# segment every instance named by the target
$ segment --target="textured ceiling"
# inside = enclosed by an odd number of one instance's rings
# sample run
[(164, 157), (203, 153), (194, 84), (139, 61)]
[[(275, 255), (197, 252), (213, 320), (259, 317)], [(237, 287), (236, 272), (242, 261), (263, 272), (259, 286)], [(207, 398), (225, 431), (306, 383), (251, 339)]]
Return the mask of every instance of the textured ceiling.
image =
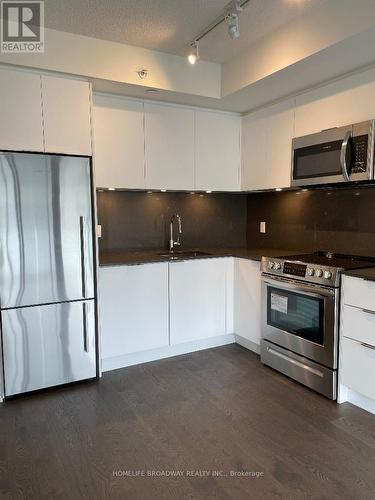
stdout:
[[(222, 13), (229, 0), (45, 0), (45, 25), (49, 28), (165, 52), (178, 55), (185, 55), (188, 50), (188, 44), (203, 29)], [(241, 37), (237, 40), (231, 40), (227, 34), (225, 25), (221, 25), (209, 34), (200, 44), (201, 59), (222, 63), (233, 57), (259, 39), (308, 10), (330, 0), (252, 0), (240, 15), (240, 27)]]

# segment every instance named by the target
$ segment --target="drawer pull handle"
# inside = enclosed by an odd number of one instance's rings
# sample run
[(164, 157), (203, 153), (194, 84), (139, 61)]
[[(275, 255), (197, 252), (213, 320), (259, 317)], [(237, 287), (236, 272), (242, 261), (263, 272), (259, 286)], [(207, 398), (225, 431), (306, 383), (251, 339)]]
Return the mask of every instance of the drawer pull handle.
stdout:
[(374, 311), (367, 309), (362, 309), (363, 312), (369, 314), (375, 315), (375, 311)]
[(322, 378), (324, 377), (324, 373), (298, 361), (293, 359), (288, 356), (281, 353), (269, 347), (267, 347), (267, 351), (276, 356), (287, 361), (292, 364), (304, 369), (305, 370), (310, 372)]
[(375, 346), (365, 343), (361, 343), (362, 346), (366, 348), (368, 348), (372, 350), (375, 350)]

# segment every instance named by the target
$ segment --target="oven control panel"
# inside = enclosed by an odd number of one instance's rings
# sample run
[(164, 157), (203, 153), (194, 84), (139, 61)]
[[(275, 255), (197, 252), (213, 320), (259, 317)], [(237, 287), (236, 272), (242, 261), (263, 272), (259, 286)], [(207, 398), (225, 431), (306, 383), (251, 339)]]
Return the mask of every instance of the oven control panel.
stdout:
[(282, 277), (300, 279), (304, 281), (326, 285), (335, 287), (339, 286), (340, 274), (337, 269), (337, 268), (319, 265), (310, 264), (297, 261), (289, 261), (281, 258), (262, 257), (261, 272)]
[(285, 262), (283, 266), (283, 274), (287, 274), (289, 275), (301, 277), (305, 277), (306, 275), (307, 265), (297, 263), (293, 262)]

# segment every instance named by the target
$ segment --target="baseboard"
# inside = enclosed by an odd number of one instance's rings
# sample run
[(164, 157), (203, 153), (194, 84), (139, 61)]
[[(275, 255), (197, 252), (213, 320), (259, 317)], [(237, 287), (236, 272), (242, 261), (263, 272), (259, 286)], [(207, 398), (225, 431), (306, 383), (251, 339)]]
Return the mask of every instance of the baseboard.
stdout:
[(260, 345), (241, 336), (236, 334), (234, 334), (235, 338), (235, 342), (249, 350), (250, 350), (258, 354), (260, 354)]
[(197, 351), (234, 343), (236, 342), (234, 334), (227, 334), (196, 341), (149, 350), (108, 358), (102, 358), (102, 371), (104, 372), (148, 362), (189, 353)]
[(345, 402), (349, 402), (354, 405), (359, 407), (371, 413), (375, 414), (375, 401), (345, 386), (340, 385), (338, 393), (342, 395), (338, 401), (340, 404)]

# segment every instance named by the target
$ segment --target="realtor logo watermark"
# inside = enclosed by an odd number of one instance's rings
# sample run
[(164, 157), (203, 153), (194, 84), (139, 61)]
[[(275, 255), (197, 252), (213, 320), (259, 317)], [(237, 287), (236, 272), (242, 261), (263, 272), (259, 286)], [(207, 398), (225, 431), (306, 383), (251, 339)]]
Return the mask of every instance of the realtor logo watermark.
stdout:
[(44, 2), (28, 0), (23, 1), (9, 0), (3, 0), (1, 3), (1, 52), (12, 53), (40, 53), (44, 52)]

